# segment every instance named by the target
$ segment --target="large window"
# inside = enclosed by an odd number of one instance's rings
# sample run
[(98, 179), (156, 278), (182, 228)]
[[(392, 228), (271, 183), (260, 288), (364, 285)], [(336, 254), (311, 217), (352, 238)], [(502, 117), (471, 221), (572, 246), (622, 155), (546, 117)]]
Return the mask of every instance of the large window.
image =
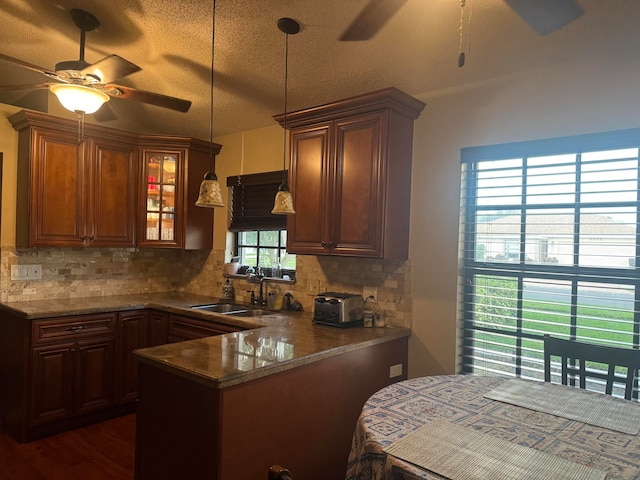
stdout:
[(547, 333), (559, 337), (638, 349), (640, 334), (640, 277), (637, 266), (640, 210), (638, 194), (640, 129), (625, 131), (466, 149), (462, 151), (463, 196), (461, 248), (462, 261), (461, 296), (463, 350), (461, 366), (464, 373), (498, 374), (543, 379), (543, 335)]

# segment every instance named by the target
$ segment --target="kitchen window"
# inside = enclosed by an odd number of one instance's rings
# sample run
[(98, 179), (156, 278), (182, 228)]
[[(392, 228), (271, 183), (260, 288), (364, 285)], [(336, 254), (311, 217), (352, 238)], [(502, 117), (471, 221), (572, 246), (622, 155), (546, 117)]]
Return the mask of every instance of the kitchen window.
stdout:
[(296, 255), (286, 253), (286, 230), (255, 230), (253, 231), (244, 231), (236, 233), (236, 248), (235, 255), (239, 257), (240, 263), (243, 268), (241, 271), (246, 272), (247, 268), (261, 269), (266, 276), (278, 276), (289, 275), (291, 279), (295, 276), (296, 264)]
[(230, 190), (230, 214), (231, 218), (229, 230), (235, 233), (235, 246), (234, 255), (240, 258), (241, 274), (251, 267), (255, 270), (261, 269), (266, 276), (279, 276), (288, 275), (293, 280), (296, 267), (296, 255), (286, 253), (286, 216), (271, 214), (275, 197), (279, 186), (287, 174), (286, 170), (262, 173), (227, 177), (227, 185)]
[(462, 345), (461, 369), (464, 373), (497, 374), (543, 380), (543, 339), (545, 334), (595, 343), (633, 348), (640, 348), (640, 276), (636, 262), (640, 249), (639, 166), (640, 129), (462, 149), (461, 283)]

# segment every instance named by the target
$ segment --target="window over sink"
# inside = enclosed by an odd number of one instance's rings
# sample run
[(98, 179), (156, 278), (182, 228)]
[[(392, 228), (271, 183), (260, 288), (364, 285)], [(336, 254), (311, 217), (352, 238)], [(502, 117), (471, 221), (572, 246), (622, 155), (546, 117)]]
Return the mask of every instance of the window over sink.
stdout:
[(234, 254), (239, 257), (241, 266), (241, 272), (246, 272), (248, 268), (261, 269), (264, 275), (281, 277), (288, 274), (291, 279), (294, 279), (296, 267), (296, 255), (287, 253), (286, 248), (286, 230), (254, 230), (250, 231), (236, 232), (236, 248)]
[(295, 277), (296, 263), (296, 256), (286, 252), (287, 236), (286, 217), (281, 215), (272, 215), (271, 211), (278, 188), (287, 174), (286, 170), (262, 173), (227, 177), (227, 185), (230, 190), (230, 207), (231, 219), (229, 230), (235, 233), (234, 256), (239, 257), (241, 266), (240, 273), (246, 273), (247, 269), (261, 270), (264, 275), (281, 277), (288, 274), (291, 279)]

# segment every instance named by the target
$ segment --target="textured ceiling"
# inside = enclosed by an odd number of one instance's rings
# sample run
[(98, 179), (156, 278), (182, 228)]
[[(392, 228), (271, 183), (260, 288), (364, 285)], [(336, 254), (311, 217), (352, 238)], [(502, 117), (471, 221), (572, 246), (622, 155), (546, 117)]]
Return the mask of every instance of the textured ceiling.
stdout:
[[(465, 0), (463, 39), (467, 65), (460, 69), (457, 65), (460, 40), (460, 0), (409, 0), (372, 40), (361, 42), (339, 42), (338, 38), (369, 0), (217, 0), (215, 29), (214, 136), (273, 125), (273, 115), (283, 112), (285, 35), (277, 29), (277, 18), (288, 16), (301, 22), (302, 32), (289, 38), (289, 110), (308, 107), (393, 85), (428, 102), (431, 96), (539, 68), (591, 58), (638, 61), (640, 6), (639, 0), (577, 0), (586, 12), (579, 19), (549, 35), (539, 36), (501, 0)], [(87, 33), (85, 58), (90, 64), (114, 52), (143, 68), (117, 83), (190, 100), (194, 103), (187, 114), (120, 99), (111, 100), (99, 119), (106, 125), (141, 132), (168, 133), (209, 138), (211, 38), (212, 1), (191, 0), (1, 0), (0, 53), (51, 69), (58, 61), (78, 59), (79, 31), (73, 24), (67, 11), (79, 7), (96, 15), (102, 24), (97, 30)], [(46, 79), (41, 75), (0, 60), (0, 85), (39, 83)], [(1, 103), (37, 106), (44, 98), (56, 103), (52, 95), (44, 91), (33, 93), (23, 92), (0, 95)]]

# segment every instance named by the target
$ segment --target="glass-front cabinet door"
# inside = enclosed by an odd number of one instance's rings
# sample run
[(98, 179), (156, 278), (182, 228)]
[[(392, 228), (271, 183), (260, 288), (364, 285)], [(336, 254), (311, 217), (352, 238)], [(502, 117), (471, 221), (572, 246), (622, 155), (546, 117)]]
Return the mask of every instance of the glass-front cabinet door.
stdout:
[(143, 243), (150, 245), (164, 245), (169, 246), (176, 245), (180, 234), (178, 230), (180, 227), (175, 214), (180, 211), (179, 183), (176, 179), (180, 179), (181, 163), (181, 152), (155, 151), (144, 151), (144, 158), (145, 171), (144, 176), (146, 188), (143, 190), (146, 194), (144, 218), (146, 218), (146, 227), (143, 232), (144, 238)]

